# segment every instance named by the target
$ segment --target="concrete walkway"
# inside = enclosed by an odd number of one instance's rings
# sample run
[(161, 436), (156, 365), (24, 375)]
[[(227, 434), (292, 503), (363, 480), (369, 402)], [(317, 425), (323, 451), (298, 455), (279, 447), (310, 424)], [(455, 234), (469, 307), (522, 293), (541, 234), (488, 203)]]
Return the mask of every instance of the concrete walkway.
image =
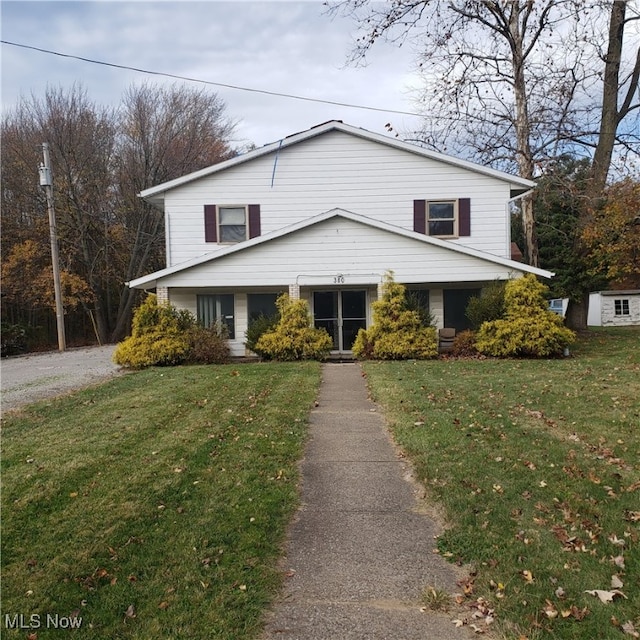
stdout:
[(311, 414), (310, 439), (302, 466), (302, 506), (290, 531), (284, 567), (289, 573), (282, 597), (268, 617), (263, 640), (456, 640), (474, 637), (468, 627), (456, 628), (452, 621), (453, 615), (422, 611), (421, 593), (425, 587), (432, 586), (453, 593), (461, 591), (456, 583), (461, 577), (453, 567), (433, 552), (437, 527), (434, 521), (420, 512), (415, 487), (408, 478), (408, 472), (390, 439), (381, 412), (368, 398), (366, 383), (359, 364), (324, 364), (318, 407)]

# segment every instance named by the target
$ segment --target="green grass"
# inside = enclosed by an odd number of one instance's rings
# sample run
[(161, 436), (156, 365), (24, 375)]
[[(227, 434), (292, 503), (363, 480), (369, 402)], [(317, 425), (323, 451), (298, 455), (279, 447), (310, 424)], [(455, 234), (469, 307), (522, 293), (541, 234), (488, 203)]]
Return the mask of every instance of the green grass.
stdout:
[[(56, 637), (144, 639), (157, 638), (250, 639), (259, 634), (262, 614), (281, 584), (277, 565), (285, 530), (297, 504), (298, 465), (306, 435), (307, 417), (319, 384), (318, 363), (274, 364), (165, 368), (132, 374), (62, 399), (36, 404), (4, 420), (2, 439), (2, 638), (25, 638), (33, 630), (39, 640)], [(60, 631), (47, 616), (59, 616), (58, 624), (81, 618), (81, 629)], [(12, 630), (20, 616), (33, 629)]]
[[(620, 625), (631, 623), (640, 631), (640, 328), (600, 330), (578, 340), (571, 358), (552, 360), (448, 360), (428, 362), (367, 363), (364, 367), (375, 399), (384, 405), (395, 437), (411, 459), (431, 498), (444, 505), (449, 526), (438, 542), (439, 551), (451, 561), (472, 565), (473, 576), (468, 587), (467, 605), (482, 597), (497, 611), (493, 631), (501, 638), (554, 638), (593, 640), (625, 637)], [(622, 580), (621, 595), (606, 605), (585, 590), (610, 590), (613, 574)], [(622, 557), (625, 566), (618, 566), (614, 559)]]

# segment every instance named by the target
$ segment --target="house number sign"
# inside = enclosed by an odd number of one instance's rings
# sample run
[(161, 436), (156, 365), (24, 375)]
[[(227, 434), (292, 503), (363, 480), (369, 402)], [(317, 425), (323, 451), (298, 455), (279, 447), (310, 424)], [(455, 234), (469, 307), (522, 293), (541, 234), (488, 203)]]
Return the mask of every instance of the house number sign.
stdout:
[(338, 275), (334, 276), (333, 281), (334, 284), (343, 284), (345, 283), (345, 279), (344, 275), (340, 274), (336, 274)]

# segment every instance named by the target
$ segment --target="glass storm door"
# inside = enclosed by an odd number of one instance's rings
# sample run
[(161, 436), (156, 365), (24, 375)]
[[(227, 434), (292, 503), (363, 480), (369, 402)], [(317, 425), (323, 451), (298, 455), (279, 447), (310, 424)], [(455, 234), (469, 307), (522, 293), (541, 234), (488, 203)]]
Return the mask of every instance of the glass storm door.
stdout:
[(360, 290), (344, 290), (340, 291), (318, 291), (313, 293), (314, 323), (316, 328), (325, 328), (332, 338), (334, 351), (351, 351), (355, 339), (360, 328), (366, 328), (366, 291)]

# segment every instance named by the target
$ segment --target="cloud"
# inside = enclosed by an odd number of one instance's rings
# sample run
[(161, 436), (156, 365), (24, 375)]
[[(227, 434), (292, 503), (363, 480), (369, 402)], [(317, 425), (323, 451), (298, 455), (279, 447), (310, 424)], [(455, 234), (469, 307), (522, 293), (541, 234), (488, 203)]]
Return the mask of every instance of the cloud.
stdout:
[[(2, 39), (102, 61), (210, 81), (270, 91), (406, 111), (413, 109), (404, 87), (416, 81), (411, 72), (411, 52), (381, 43), (373, 50), (368, 67), (345, 67), (355, 27), (347, 18), (329, 18), (321, 2), (194, 2), (188, 1), (144, 2), (103, 2), (2, 2)], [(2, 45), (2, 110), (15, 105), (20, 96), (43, 96), (47, 85), (67, 87), (80, 81), (96, 104), (117, 105), (124, 91), (133, 83), (148, 81), (171, 84), (172, 80)], [(340, 119), (382, 133), (386, 122), (407, 124), (412, 118), (263, 95), (230, 89), (211, 87), (226, 102), (228, 117), (238, 122), (237, 133), (239, 140), (261, 145), (330, 119)]]

